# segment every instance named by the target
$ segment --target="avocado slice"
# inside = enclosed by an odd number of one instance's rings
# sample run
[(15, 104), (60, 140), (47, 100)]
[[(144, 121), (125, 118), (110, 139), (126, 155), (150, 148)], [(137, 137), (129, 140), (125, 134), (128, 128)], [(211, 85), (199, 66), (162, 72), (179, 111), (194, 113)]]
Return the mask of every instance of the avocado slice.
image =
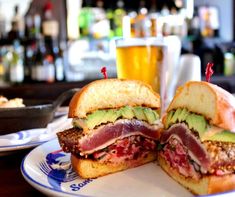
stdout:
[(189, 128), (192, 129), (193, 129), (199, 133), (200, 138), (202, 138), (202, 136), (203, 136), (205, 132), (207, 127), (207, 123), (204, 117), (200, 115), (194, 114), (189, 114), (186, 118), (186, 120), (185, 120), (188, 125)]
[(106, 110), (98, 110), (96, 111), (91, 114), (89, 114), (86, 120), (86, 124), (88, 128), (93, 128), (97, 125), (99, 125), (102, 121), (102, 120), (106, 113)]
[(111, 113), (109, 118), (108, 118), (110, 122), (114, 122), (115, 121), (120, 117), (121, 117), (121, 111), (119, 110), (110, 109), (112, 110), (109, 110), (113, 112)]
[(179, 113), (178, 121), (180, 122), (185, 121), (187, 117), (190, 113), (189, 112), (186, 108), (183, 108), (181, 111), (180, 115)]
[(108, 109), (110, 110), (98, 110), (93, 113), (89, 115), (88, 116), (86, 120), (87, 127), (91, 129), (95, 127), (96, 125), (100, 125), (102, 123), (113, 122), (121, 116), (121, 114), (120, 110)]
[(175, 111), (171, 110), (167, 115), (166, 120), (166, 128), (170, 128), (169, 127), (171, 124), (172, 123), (171, 120), (173, 116)]
[(188, 125), (189, 129), (193, 129), (198, 132), (201, 139), (206, 140), (216, 141), (229, 142), (235, 143), (235, 133), (232, 132), (227, 130), (224, 130), (220, 132), (208, 137), (206, 134), (208, 128), (208, 124), (207, 121), (204, 116), (192, 113), (190, 113), (186, 108), (180, 109), (179, 107), (176, 111), (172, 110), (169, 112), (168, 113), (166, 119), (166, 128), (167, 128), (172, 124), (178, 122), (183, 122), (185, 121)]
[(159, 116), (156, 111), (152, 110), (148, 108), (144, 108), (143, 111), (145, 115), (146, 119), (148, 122), (148, 123), (153, 124), (158, 118), (159, 120)]
[(146, 120), (146, 117), (142, 107), (134, 107), (133, 110), (134, 113), (136, 118), (140, 120)]
[(235, 143), (235, 133), (225, 130), (224, 130), (219, 133), (217, 133), (214, 135), (206, 138), (206, 140), (216, 141), (229, 142)]
[(91, 129), (98, 125), (103, 124), (101, 123), (113, 122), (117, 120), (117, 119), (121, 117), (129, 119), (131, 119), (134, 117), (135, 117), (140, 120), (144, 120), (150, 122), (148, 123), (153, 124), (155, 120), (159, 119), (159, 116), (157, 112), (156, 111), (149, 108), (143, 107), (136, 107), (126, 106), (119, 109), (115, 109), (99, 110), (96, 111), (91, 114), (90, 113), (84, 121), (84, 125), (85, 123), (89, 129)]
[(185, 121), (188, 125), (189, 128), (198, 131), (200, 136), (202, 136), (204, 132), (205, 132), (207, 127), (207, 123), (204, 117), (203, 116), (192, 113), (191, 113), (185, 108), (179, 108), (174, 112), (173, 110), (168, 113), (166, 122), (167, 128), (172, 124), (178, 122), (183, 122)]
[(109, 109), (110, 110), (106, 110), (106, 113), (103, 117), (101, 123), (112, 122), (116, 121), (116, 118), (117, 120), (120, 116), (121, 114), (118, 109), (118, 112), (117, 110)]
[(186, 124), (187, 123), (189, 128), (192, 129), (193, 127), (193, 122), (191, 114), (187, 116), (185, 122), (186, 120)]
[(207, 123), (206, 119), (202, 116), (198, 115), (195, 115), (195, 123), (194, 127), (196, 131), (197, 130), (199, 132), (199, 136), (202, 137), (204, 134), (207, 128)]
[(171, 117), (171, 122), (174, 123), (176, 123), (180, 114), (181, 114), (182, 110), (181, 108), (178, 108), (175, 112), (172, 118)]
[(119, 110), (123, 118), (132, 119), (135, 115), (133, 112), (133, 108), (129, 106), (126, 106), (124, 107)]
[(156, 121), (158, 119), (160, 119), (159, 113), (161, 112), (153, 110), (151, 111), (154, 113)]

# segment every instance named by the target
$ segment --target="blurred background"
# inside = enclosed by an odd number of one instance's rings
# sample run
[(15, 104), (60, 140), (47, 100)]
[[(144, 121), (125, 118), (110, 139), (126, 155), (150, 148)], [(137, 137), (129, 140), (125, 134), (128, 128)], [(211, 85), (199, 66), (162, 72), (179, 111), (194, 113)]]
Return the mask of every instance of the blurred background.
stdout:
[[(180, 54), (194, 54), (200, 56), (202, 80), (204, 79), (206, 63), (214, 62), (214, 73), (213, 82), (223, 87), (231, 92), (235, 92), (235, 32), (234, 11), (235, 5), (233, 0), (135, 0), (117, 0), (113, 1), (105, 0), (0, 0), (0, 93), (9, 96), (21, 93), (23, 97), (35, 97), (41, 95), (36, 87), (54, 89), (53, 99), (62, 90), (83, 85), (88, 81), (103, 77), (99, 70), (106, 65), (109, 77), (116, 77), (115, 49), (114, 40), (119, 37), (140, 37), (161, 36), (165, 37), (174, 36), (180, 40), (181, 44)], [(43, 96), (52, 94), (49, 90)]]

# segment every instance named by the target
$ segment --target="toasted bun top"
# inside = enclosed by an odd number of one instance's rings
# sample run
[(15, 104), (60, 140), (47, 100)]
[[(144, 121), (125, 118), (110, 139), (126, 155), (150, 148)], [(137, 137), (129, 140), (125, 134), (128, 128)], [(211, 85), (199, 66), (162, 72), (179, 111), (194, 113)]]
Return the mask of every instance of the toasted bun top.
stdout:
[(69, 117), (72, 118), (76, 117), (81, 118), (85, 118), (87, 114), (92, 112), (98, 109), (104, 109), (117, 108), (122, 107), (127, 105), (132, 106), (146, 106), (152, 108), (156, 108), (156, 109), (160, 107), (160, 97), (158, 93), (154, 92), (150, 85), (148, 85), (140, 81), (135, 80), (113, 79), (101, 79), (103, 80), (98, 80), (91, 83), (83, 87), (80, 91), (75, 94), (71, 100), (69, 107)]
[(203, 115), (209, 122), (209, 123), (222, 128), (235, 132), (235, 97), (231, 94), (225, 90), (218, 86), (207, 82), (201, 81), (202, 82), (196, 81), (190, 81), (185, 84), (181, 87), (178, 88), (174, 97), (167, 110), (167, 112), (173, 109), (180, 108), (186, 108), (190, 111)]

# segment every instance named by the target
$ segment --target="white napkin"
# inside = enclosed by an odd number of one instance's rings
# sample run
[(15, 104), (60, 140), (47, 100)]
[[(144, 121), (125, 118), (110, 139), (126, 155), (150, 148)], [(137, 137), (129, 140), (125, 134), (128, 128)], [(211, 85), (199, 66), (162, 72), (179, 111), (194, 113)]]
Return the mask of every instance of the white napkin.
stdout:
[(56, 133), (60, 131), (62, 131), (71, 127), (72, 127), (72, 119), (68, 119), (67, 116), (68, 115), (65, 115), (61, 117), (56, 119), (52, 122), (48, 124), (46, 128), (39, 128), (27, 130), (19, 131), (19, 132), (0, 136), (0, 147), (3, 146), (19, 145), (36, 142), (42, 142), (47, 141), (56, 137)]

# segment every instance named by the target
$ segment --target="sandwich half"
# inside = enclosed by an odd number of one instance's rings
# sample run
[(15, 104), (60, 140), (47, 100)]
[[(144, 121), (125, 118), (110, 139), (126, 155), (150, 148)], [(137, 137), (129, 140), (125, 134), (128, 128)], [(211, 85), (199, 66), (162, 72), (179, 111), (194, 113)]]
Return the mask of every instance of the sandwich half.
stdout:
[(134, 167), (156, 160), (157, 144), (160, 137), (160, 132), (163, 127), (159, 118), (160, 96), (148, 85), (142, 82), (134, 80), (104, 79), (95, 81), (89, 84), (76, 93), (71, 100), (69, 107), (69, 117), (73, 119), (73, 128), (64, 131), (57, 134), (62, 149), (66, 152), (70, 152), (72, 165), (75, 171), (83, 178), (93, 178), (101, 176)]
[(217, 86), (207, 82), (202, 82), (190, 81), (178, 89), (175, 96), (169, 106), (166, 114), (163, 119), (164, 129), (161, 136), (160, 143), (158, 147), (158, 157), (159, 165), (174, 179), (195, 194), (203, 195), (204, 194), (211, 194), (235, 189), (235, 98), (229, 93), (223, 89)]

